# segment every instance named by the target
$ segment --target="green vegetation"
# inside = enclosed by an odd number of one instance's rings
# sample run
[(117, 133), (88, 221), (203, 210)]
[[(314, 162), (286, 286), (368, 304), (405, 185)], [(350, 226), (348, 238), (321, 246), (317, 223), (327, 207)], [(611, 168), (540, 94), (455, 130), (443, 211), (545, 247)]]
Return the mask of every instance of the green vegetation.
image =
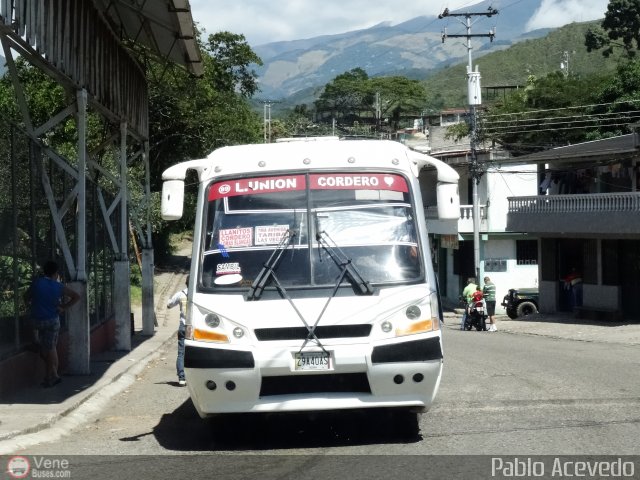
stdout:
[[(489, 96), (487, 92), (488, 87), (518, 86), (526, 87), (531, 76), (539, 78), (561, 70), (561, 64), (564, 60), (564, 52), (568, 54), (568, 74), (578, 78), (585, 78), (614, 72), (621, 56), (619, 52), (607, 58), (589, 53), (585, 44), (585, 34), (598, 23), (592, 22), (571, 24), (551, 32), (546, 37), (519, 42), (507, 49), (474, 58), (474, 69), (477, 64), (481, 75), (481, 84), (483, 88), (483, 104), (491, 104), (501, 99), (502, 95), (497, 98)], [(466, 63), (444, 68), (425, 79), (424, 84), (430, 97), (429, 110), (438, 111), (443, 108), (462, 107), (467, 106), (467, 90)]]
[[(640, 20), (635, 13), (640, 9), (640, 0), (612, 0), (602, 25), (596, 22), (571, 24), (551, 32), (546, 37), (523, 41), (505, 50), (477, 57), (473, 60), (482, 75), (483, 107), (479, 112), (479, 139), (499, 144), (516, 156), (552, 147), (629, 133), (632, 125), (640, 120), (640, 60), (635, 60), (640, 37)], [(376, 125), (376, 107), (381, 108), (381, 117), (389, 119), (389, 130), (401, 129), (403, 115), (409, 120), (419, 112), (436, 113), (446, 108), (467, 107), (467, 84), (466, 63), (446, 67), (421, 82), (401, 77), (369, 77), (363, 69), (356, 68), (337, 76), (316, 93), (315, 111), (298, 104), (295, 111), (296, 122), (283, 121), (278, 127), (283, 135), (299, 132), (306, 119), (306, 132), (313, 117), (321, 127), (335, 118), (343, 127), (351, 126), (370, 131), (379, 131), (380, 125)], [(446, 136), (459, 139), (469, 133), (468, 125), (463, 124), (451, 127)], [(377, 103), (376, 94), (380, 95), (382, 102)]]
[[(584, 49), (580, 50), (584, 65), (580, 70), (564, 70), (564, 75), (556, 71), (543, 76), (528, 76), (526, 87), (493, 104), (481, 117), (481, 137), (499, 143), (515, 155), (524, 154), (550, 147), (615, 136), (631, 132), (632, 126), (640, 120), (640, 63), (636, 56), (640, 35), (640, 21), (636, 14), (640, 5), (640, 0), (611, 0), (602, 25), (591, 24), (583, 33)], [(601, 48), (602, 56), (593, 51)], [(598, 70), (593, 68), (597, 65), (602, 65)]]
[[(551, 32), (546, 37), (526, 40), (501, 51), (474, 57), (482, 77), (483, 105), (489, 110), (484, 121), (485, 135), (502, 143), (516, 154), (551, 146), (576, 141), (590, 136), (557, 130), (554, 134), (525, 135), (521, 137), (518, 132), (499, 137), (500, 115), (531, 110), (557, 109), (597, 102), (604, 97), (599, 93), (616, 73), (619, 65), (629, 56), (621, 49), (606, 57), (589, 51), (586, 42), (589, 31), (599, 27), (597, 22), (571, 24)], [(375, 92), (379, 91), (382, 101), (382, 117), (390, 120), (389, 129), (409, 126), (401, 121), (402, 115), (413, 115), (423, 113), (434, 114), (446, 108), (467, 107), (467, 86), (466, 63), (447, 66), (419, 82), (402, 77), (370, 77), (362, 68), (356, 68), (337, 76), (322, 88), (302, 93), (290, 100), (297, 102), (306, 101), (313, 95), (313, 104), (297, 104), (294, 110), (283, 111), (271, 125), (276, 137), (327, 131), (327, 125), (334, 118), (345, 126), (358, 125), (362, 130), (365, 123), (372, 125), (375, 119)], [(450, 133), (451, 137), (465, 136), (464, 127)], [(571, 112), (563, 112), (559, 116), (569, 116)]]
[[(208, 37), (206, 41), (198, 38), (204, 62), (204, 76), (196, 79), (177, 66), (146, 62), (149, 100), (149, 132), (151, 187), (153, 194), (152, 223), (156, 263), (161, 264), (171, 250), (169, 234), (192, 228), (195, 214), (194, 208), (198, 180), (194, 177), (189, 177), (185, 197), (185, 218), (180, 222), (165, 222), (160, 219), (159, 204), (162, 171), (173, 164), (190, 159), (206, 157), (213, 149), (226, 145), (262, 141), (262, 120), (251, 108), (247, 99), (257, 91), (257, 76), (249, 65), (262, 63), (245, 41), (244, 36), (226, 32), (219, 32)], [(40, 125), (61, 111), (68, 103), (66, 91), (40, 70), (30, 65), (22, 58), (18, 58), (16, 63), (34, 125)], [(49, 132), (45, 141), (72, 163), (77, 156), (77, 135), (74, 122), (70, 119)], [(10, 77), (6, 73), (0, 80), (0, 108), (5, 119), (19, 125), (22, 121)], [(101, 116), (89, 111), (88, 150), (92, 151), (108, 137), (110, 129)], [(129, 188), (133, 206), (139, 205), (143, 196), (144, 174), (142, 162), (134, 162), (129, 169)], [(104, 150), (97, 162), (114, 176), (118, 177), (118, 162), (112, 151)], [(104, 175), (97, 180), (106, 193), (112, 191), (113, 186)], [(131, 215), (139, 213), (132, 208)]]
[(588, 51), (601, 50), (604, 57), (608, 57), (614, 53), (618, 48), (622, 49), (624, 55), (628, 58), (634, 58), (640, 45), (640, 16), (637, 15), (640, 10), (640, 0), (610, 0), (605, 17), (601, 25), (591, 28), (587, 33), (585, 39), (585, 44)]

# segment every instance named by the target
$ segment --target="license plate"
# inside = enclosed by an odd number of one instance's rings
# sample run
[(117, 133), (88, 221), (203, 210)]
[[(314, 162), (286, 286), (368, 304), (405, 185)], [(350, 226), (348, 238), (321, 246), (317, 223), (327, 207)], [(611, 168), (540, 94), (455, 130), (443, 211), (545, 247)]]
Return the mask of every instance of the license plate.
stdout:
[(295, 363), (295, 370), (331, 370), (331, 359), (329, 353), (325, 352), (297, 352), (294, 357)]

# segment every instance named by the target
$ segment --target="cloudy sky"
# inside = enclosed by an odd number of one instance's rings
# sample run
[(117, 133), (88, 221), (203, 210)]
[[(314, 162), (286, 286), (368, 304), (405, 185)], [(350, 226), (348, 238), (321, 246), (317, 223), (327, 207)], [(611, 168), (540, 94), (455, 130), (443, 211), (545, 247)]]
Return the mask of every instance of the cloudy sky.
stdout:
[[(479, 0), (417, 0), (399, 3), (390, 1), (348, 0), (190, 0), (195, 21), (209, 33), (225, 30), (244, 35), (250, 45), (255, 46), (275, 41), (303, 39), (328, 34), (336, 34), (369, 27), (386, 21), (396, 24), (423, 15), (437, 15), (447, 8), (454, 10), (476, 4)], [(543, 0), (542, 6), (529, 25), (529, 29), (560, 26), (575, 21), (580, 22), (603, 18), (609, 0)], [(500, 10), (518, 8), (518, 4), (533, 0), (494, 0), (493, 7)]]

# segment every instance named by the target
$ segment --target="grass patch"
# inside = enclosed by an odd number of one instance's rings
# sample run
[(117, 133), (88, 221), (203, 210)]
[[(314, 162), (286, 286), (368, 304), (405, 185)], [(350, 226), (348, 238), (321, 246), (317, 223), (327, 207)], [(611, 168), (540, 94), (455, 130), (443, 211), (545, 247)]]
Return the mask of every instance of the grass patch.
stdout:
[(130, 301), (132, 305), (136, 305), (138, 306), (142, 304), (142, 287), (137, 285), (131, 285), (130, 290), (130, 294), (131, 296)]

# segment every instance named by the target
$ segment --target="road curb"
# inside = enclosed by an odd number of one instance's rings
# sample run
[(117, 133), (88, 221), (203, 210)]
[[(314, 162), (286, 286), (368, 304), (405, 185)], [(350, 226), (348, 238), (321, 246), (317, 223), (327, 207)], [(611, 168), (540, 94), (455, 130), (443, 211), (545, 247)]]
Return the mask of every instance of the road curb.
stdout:
[(156, 302), (155, 314), (158, 319), (163, 318), (163, 323), (158, 323), (158, 330), (135, 349), (118, 359), (96, 383), (82, 392), (77, 398), (68, 400), (69, 404), (59, 411), (48, 414), (44, 419), (23, 429), (4, 433), (0, 438), (0, 455), (5, 455), (39, 443), (54, 441), (65, 435), (73, 429), (87, 422), (101, 411), (109, 400), (123, 391), (134, 382), (137, 376), (175, 342), (178, 328), (177, 321), (175, 329), (167, 329), (166, 317), (167, 313), (167, 292), (177, 288), (180, 283), (184, 281), (186, 274), (172, 272), (170, 280), (164, 281)]

